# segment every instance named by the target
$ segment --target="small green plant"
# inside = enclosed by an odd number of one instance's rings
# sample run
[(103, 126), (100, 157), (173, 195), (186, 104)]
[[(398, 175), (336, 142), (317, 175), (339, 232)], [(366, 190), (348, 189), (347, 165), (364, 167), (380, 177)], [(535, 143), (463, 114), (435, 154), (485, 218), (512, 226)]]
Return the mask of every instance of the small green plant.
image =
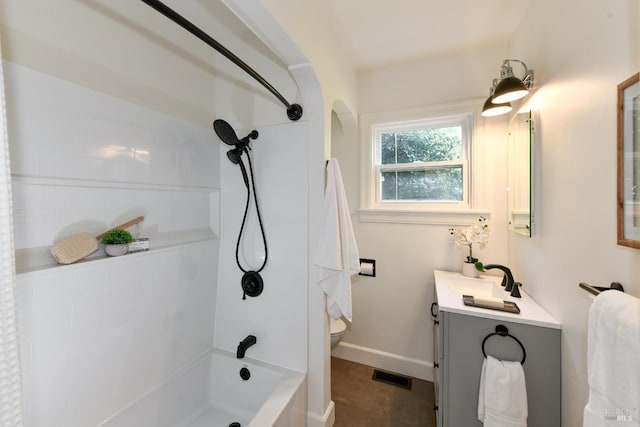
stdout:
[(122, 229), (116, 229), (108, 231), (102, 238), (101, 241), (104, 244), (127, 244), (132, 242), (133, 238), (131, 234), (127, 231)]

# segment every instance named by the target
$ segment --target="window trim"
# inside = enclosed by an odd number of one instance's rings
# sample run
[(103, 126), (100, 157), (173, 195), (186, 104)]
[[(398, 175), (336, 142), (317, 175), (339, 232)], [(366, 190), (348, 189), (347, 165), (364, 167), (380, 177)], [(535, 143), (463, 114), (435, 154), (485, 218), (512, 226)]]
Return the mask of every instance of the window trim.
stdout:
[[(476, 139), (477, 127), (480, 117), (479, 106), (483, 104), (476, 99), (457, 103), (437, 105), (418, 109), (402, 110), (363, 114), (360, 119), (361, 157), (360, 203), (359, 216), (362, 222), (389, 222), (435, 224), (466, 224), (471, 219), (479, 215), (490, 216), (490, 210), (475, 207), (475, 183), (473, 149)], [(397, 123), (405, 123), (399, 127), (409, 129), (417, 123), (432, 119), (434, 123), (450, 123), (452, 119), (458, 124), (462, 116), (469, 122), (468, 143), (463, 144), (465, 168), (463, 174), (464, 194), (462, 202), (443, 202), (439, 201), (429, 202), (382, 202), (378, 200), (380, 184), (377, 179), (379, 156), (375, 140), (376, 134), (385, 129), (398, 129)], [(400, 165), (393, 165), (394, 169)]]

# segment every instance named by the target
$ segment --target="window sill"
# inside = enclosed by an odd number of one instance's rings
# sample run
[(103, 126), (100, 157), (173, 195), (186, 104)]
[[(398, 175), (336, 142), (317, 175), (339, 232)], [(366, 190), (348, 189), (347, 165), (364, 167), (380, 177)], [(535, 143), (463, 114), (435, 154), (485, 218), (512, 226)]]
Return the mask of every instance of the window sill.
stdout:
[(437, 209), (421, 210), (415, 209), (363, 208), (358, 211), (360, 222), (394, 223), (424, 224), (437, 225), (467, 225), (475, 220), (480, 216), (490, 219), (491, 211), (484, 209)]

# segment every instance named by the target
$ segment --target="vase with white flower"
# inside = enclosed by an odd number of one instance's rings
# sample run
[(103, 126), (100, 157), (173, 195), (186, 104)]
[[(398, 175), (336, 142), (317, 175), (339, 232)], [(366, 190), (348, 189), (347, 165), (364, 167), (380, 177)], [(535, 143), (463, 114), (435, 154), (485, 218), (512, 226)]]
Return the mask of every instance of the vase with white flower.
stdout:
[(473, 245), (475, 244), (482, 249), (488, 244), (490, 229), (485, 218), (481, 216), (476, 222), (462, 229), (454, 228), (449, 228), (449, 234), (453, 237), (455, 244), (459, 247), (468, 247), (468, 255), (463, 264), (462, 275), (473, 277), (479, 277), (479, 272), (483, 270), (482, 262), (473, 256)]

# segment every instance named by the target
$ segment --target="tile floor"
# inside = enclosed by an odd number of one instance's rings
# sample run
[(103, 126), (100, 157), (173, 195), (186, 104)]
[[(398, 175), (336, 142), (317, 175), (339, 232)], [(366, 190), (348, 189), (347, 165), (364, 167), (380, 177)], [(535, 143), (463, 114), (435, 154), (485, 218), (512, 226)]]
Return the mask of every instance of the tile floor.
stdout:
[(433, 383), (417, 379), (412, 379), (412, 389), (409, 390), (381, 382), (372, 380), (374, 368), (338, 358), (332, 357), (331, 364), (332, 386), (331, 385), (332, 399), (335, 403), (335, 427), (436, 427), (434, 408), (434, 394)]

